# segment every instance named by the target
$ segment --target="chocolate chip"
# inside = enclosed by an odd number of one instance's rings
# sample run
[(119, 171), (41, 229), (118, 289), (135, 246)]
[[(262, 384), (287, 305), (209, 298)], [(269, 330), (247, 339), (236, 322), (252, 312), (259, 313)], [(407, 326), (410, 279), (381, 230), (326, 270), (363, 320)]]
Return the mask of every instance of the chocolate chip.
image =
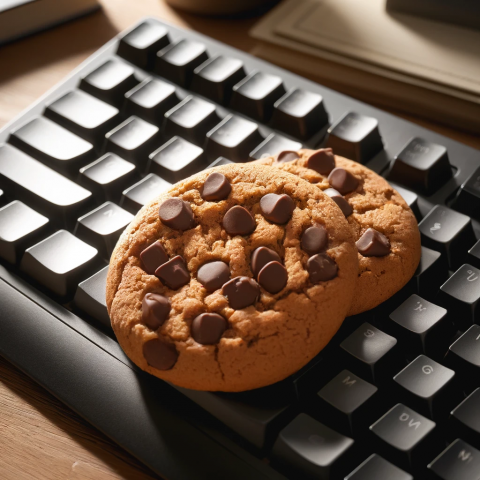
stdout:
[(230, 273), (229, 266), (225, 263), (221, 261), (212, 261), (214, 262), (207, 263), (201, 266), (198, 271), (197, 276), (198, 281), (208, 290), (206, 291), (212, 292), (220, 288), (228, 281), (230, 277)]
[(326, 194), (338, 205), (345, 217), (348, 217), (353, 211), (352, 207), (350, 205), (346, 199), (336, 190), (332, 188), (329, 188), (324, 191), (325, 195)]
[(168, 256), (164, 248), (161, 243), (157, 241), (145, 249), (140, 253), (140, 257), (146, 272), (151, 275), (153, 275), (158, 267), (164, 263), (168, 261)]
[(142, 320), (151, 330), (157, 330), (167, 319), (171, 309), (170, 300), (163, 295), (151, 293), (147, 293), (142, 302)]
[(178, 353), (174, 345), (159, 339), (154, 339), (146, 342), (143, 346), (143, 354), (145, 359), (150, 366), (159, 370), (169, 370), (174, 366), (178, 358)]
[(162, 265), (155, 271), (155, 275), (169, 288), (175, 290), (189, 283), (190, 279), (190, 276), (184, 260), (181, 256), (176, 256)]
[(291, 197), (285, 194), (278, 195), (271, 193), (262, 197), (260, 201), (260, 209), (264, 217), (268, 220), (274, 223), (281, 224), (288, 222), (295, 208), (295, 204)]
[(162, 203), (159, 209), (159, 215), (162, 222), (166, 225), (175, 230), (187, 230), (193, 227), (195, 223), (194, 219), (194, 215), (192, 210), (190, 204), (178, 198), (171, 198)]
[(227, 328), (227, 322), (225, 318), (216, 313), (204, 313), (199, 315), (193, 320), (191, 328), (191, 334), (195, 341), (203, 345), (209, 345), (216, 344), (220, 339), (222, 335)]
[(358, 179), (348, 171), (342, 168), (336, 168), (331, 171), (328, 177), (329, 182), (331, 187), (337, 190), (343, 195), (347, 194), (353, 191), (358, 187), (359, 183)]
[(299, 156), (298, 152), (292, 151), (282, 151), (277, 155), (276, 162), (280, 163), (284, 163), (288, 162), (293, 161), (299, 158)]
[(224, 285), (223, 286), (222, 291), (223, 295), (227, 297), (230, 305), (234, 309), (241, 309), (253, 304), (256, 300), (260, 293), (260, 288), (256, 281), (251, 278), (244, 276), (240, 276), (231, 280)]
[(255, 230), (256, 226), (255, 220), (249, 211), (243, 207), (237, 205), (228, 210), (225, 215), (223, 219), (223, 226), (227, 233), (231, 235), (247, 235), (251, 233)]
[(213, 201), (222, 200), (227, 198), (231, 191), (231, 185), (228, 179), (221, 173), (216, 172), (209, 175), (204, 183), (203, 190), (201, 194), (202, 198), (207, 201)]
[(337, 276), (338, 268), (336, 262), (332, 259), (325, 253), (320, 253), (322, 254), (317, 254), (309, 258), (307, 264), (307, 269), (309, 273), (310, 281), (314, 283), (331, 280)]
[(316, 150), (307, 160), (307, 167), (323, 175), (328, 175), (335, 167), (335, 157), (331, 148)]
[(388, 255), (390, 252), (390, 244), (388, 238), (383, 234), (372, 228), (368, 228), (356, 243), (357, 248), (359, 253), (366, 257), (374, 256), (379, 257)]
[(304, 251), (310, 255), (312, 255), (326, 249), (328, 242), (328, 235), (326, 229), (321, 225), (317, 225), (308, 228), (305, 230), (301, 238), (301, 246)]
[(268, 263), (262, 268), (258, 274), (258, 282), (264, 289), (273, 294), (280, 292), (284, 288), (287, 283), (288, 278), (288, 274), (286, 268), (280, 263), (276, 261), (273, 261)]
[(268, 263), (274, 261), (281, 263), (281, 259), (279, 255), (273, 250), (263, 246), (255, 249), (252, 254), (251, 259), (251, 266), (254, 276), (257, 276), (258, 272)]

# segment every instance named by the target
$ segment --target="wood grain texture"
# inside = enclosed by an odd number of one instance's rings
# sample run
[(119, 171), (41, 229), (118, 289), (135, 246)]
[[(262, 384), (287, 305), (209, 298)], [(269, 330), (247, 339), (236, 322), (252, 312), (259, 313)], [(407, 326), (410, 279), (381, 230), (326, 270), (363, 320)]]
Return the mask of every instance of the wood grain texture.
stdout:
[[(142, 480), (158, 478), (144, 466), (15, 368), (0, 358), (0, 479), (5, 480)], [(156, 16), (175, 24), (201, 32), (243, 50), (249, 51), (255, 43), (248, 36), (248, 31), (257, 19), (222, 20), (197, 17), (174, 10), (160, 0), (102, 0), (103, 11), (0, 49), (0, 127), (17, 115), (117, 33), (147, 15)], [(480, 149), (480, 138), (413, 118), (407, 119)]]

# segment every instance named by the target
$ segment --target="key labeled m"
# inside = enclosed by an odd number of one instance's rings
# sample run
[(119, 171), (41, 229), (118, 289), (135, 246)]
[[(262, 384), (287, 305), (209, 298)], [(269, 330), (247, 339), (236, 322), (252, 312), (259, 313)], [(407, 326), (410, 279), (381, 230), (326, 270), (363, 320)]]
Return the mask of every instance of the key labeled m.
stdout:
[(342, 383), (349, 387), (350, 387), (356, 383), (356, 380), (350, 378), (352, 377), (348, 376), (343, 379)]

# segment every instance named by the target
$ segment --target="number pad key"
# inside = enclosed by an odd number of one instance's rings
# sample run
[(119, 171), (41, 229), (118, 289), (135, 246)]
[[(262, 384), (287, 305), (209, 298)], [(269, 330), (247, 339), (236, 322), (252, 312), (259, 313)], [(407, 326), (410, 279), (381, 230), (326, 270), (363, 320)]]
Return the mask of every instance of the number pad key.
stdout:
[(302, 144), (288, 139), (277, 134), (271, 134), (256, 148), (250, 154), (250, 158), (253, 160), (257, 160), (261, 158), (270, 156), (275, 155), (283, 151), (296, 151), (302, 149)]
[(143, 206), (172, 186), (170, 183), (154, 174), (149, 174), (140, 181), (124, 191), (121, 198), (120, 206), (135, 215)]
[(479, 166), (462, 185), (453, 204), (454, 208), (468, 215), (480, 220), (480, 168)]
[(134, 218), (132, 214), (124, 210), (111, 202), (106, 203), (89, 213), (83, 216), (78, 219), (74, 234), (96, 248), (104, 258), (108, 259), (112, 252), (120, 235), (130, 222)]
[(350, 474), (344, 479), (347, 480), (414, 480), (412, 476), (384, 459), (380, 456), (374, 453)]
[(452, 438), (460, 437), (475, 447), (480, 449), (480, 388), (478, 388), (473, 392), (459, 405), (451, 412), (449, 424), (449, 432)]

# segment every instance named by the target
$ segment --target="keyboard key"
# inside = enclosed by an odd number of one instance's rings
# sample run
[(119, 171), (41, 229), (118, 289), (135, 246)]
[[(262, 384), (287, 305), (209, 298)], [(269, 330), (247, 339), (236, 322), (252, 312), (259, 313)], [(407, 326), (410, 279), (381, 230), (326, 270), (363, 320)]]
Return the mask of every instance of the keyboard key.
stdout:
[(206, 151), (210, 158), (216, 158), (219, 156), (224, 156), (235, 161), (244, 162), (247, 158), (250, 151), (263, 140), (259, 132), (257, 124), (235, 115), (229, 115), (215, 127), (207, 133), (206, 147)]
[(317, 394), (316, 401), (312, 410), (312, 415), (317, 416), (327, 425), (339, 432), (351, 437), (357, 437), (368, 426), (372, 423), (375, 418), (375, 400), (377, 391), (376, 387), (357, 376), (347, 370), (343, 371), (326, 384)]
[(396, 348), (397, 340), (368, 323), (364, 323), (340, 344), (348, 368), (358, 375), (372, 383), (377, 383), (394, 371), (397, 363), (396, 352)]
[(370, 427), (377, 448), (379, 453), (400, 467), (408, 471), (414, 471), (419, 464), (424, 464), (426, 458), (429, 458), (434, 447), (434, 435), (432, 435), (436, 425), (434, 422), (424, 417), (413, 410), (399, 403), (390, 410)]
[(159, 128), (135, 116), (131, 116), (117, 127), (106, 134), (106, 146), (105, 150), (113, 152), (117, 154), (121, 157), (134, 163), (140, 172), (144, 171), (148, 162), (148, 155), (157, 148), (160, 141), (160, 137)]
[(80, 85), (81, 89), (102, 100), (120, 108), (124, 99), (124, 94), (135, 86), (138, 82), (135, 77), (135, 72), (133, 67), (123, 62), (115, 60), (109, 60), (81, 80)]
[(118, 202), (124, 189), (132, 184), (136, 175), (135, 165), (126, 161), (112, 153), (107, 153), (94, 162), (80, 169), (79, 183), (92, 192), (93, 192), (97, 199), (102, 202), (108, 200)]
[(7, 202), (6, 196), (3, 190), (0, 189), (0, 206), (4, 206)]
[(301, 413), (281, 431), (274, 445), (272, 452), (273, 463), (289, 474), (289, 478), (303, 478), (330, 479), (339, 478), (349, 470), (350, 463), (348, 457), (351, 452), (354, 442), (351, 438), (345, 437), (305, 414)]
[(254, 160), (278, 154), (282, 151), (297, 151), (302, 148), (302, 144), (288, 139), (277, 134), (270, 134), (261, 144), (250, 153), (250, 158)]
[(418, 204), (418, 195), (412, 191), (404, 188), (392, 182), (390, 182), (391, 185), (402, 197), (413, 212), (417, 220), (420, 221), (422, 217)]
[(98, 148), (102, 146), (105, 134), (120, 122), (118, 109), (80, 90), (75, 90), (68, 93), (48, 106), (45, 111), (45, 115), (59, 124), (93, 144)]
[(124, 191), (121, 198), (120, 206), (135, 215), (146, 204), (171, 187), (171, 184), (154, 174), (149, 174), (140, 181)]
[(468, 264), (464, 264), (440, 287), (439, 302), (447, 308), (452, 315), (457, 326), (462, 330), (466, 329), (473, 323), (477, 323), (480, 319), (480, 270)]
[(461, 186), (453, 203), (453, 208), (477, 219), (480, 220), (480, 168), (479, 166)]
[(471, 480), (477, 478), (480, 471), (480, 451), (470, 445), (462, 440), (456, 439), (437, 457), (428, 466), (430, 475), (429, 480)]
[(451, 413), (449, 424), (449, 432), (452, 438), (460, 437), (475, 447), (480, 449), (480, 388), (477, 388), (464, 400)]
[(49, 220), (45, 217), (18, 200), (13, 202), (0, 209), (0, 257), (12, 264), (18, 263), (26, 248), (38, 242), (48, 229)]
[(376, 454), (373, 454), (351, 473), (344, 480), (414, 480), (412, 476), (397, 467)]
[(43, 117), (37, 117), (22, 127), (13, 132), (10, 137), (9, 142), (62, 174), (74, 177), (78, 174), (78, 170), (95, 158), (93, 145), (53, 122)]
[(403, 402), (409, 405), (421, 414), (437, 421), (446, 414), (456, 402), (457, 395), (452, 385), (455, 376), (455, 372), (445, 367), (424, 355), (420, 355), (393, 378), (399, 387), (395, 392)]
[(364, 116), (354, 112), (349, 112), (329, 128), (326, 146), (334, 149), (335, 154), (343, 156), (364, 164), (372, 158), (378, 153), (383, 150), (383, 144), (378, 127), (378, 122), (375, 118)]
[(422, 236), (422, 244), (427, 247), (438, 251), (447, 256), (450, 269), (456, 269), (462, 262), (465, 257), (468, 250), (475, 242), (475, 238), (470, 218), (463, 214), (457, 212), (441, 205), (436, 205), (425, 217), (419, 224), (419, 228)]
[(390, 315), (391, 325), (389, 325), (391, 331), (399, 341), (400, 347), (409, 352), (415, 354), (424, 353), (435, 358), (437, 358), (444, 355), (448, 348), (450, 341), (457, 330), (449, 319), (447, 314), (447, 310), (428, 301), (419, 296), (414, 294), (412, 295), (396, 309)]
[(126, 116), (130, 116), (134, 115), (143, 119), (157, 126), (161, 126), (164, 118), (164, 114), (179, 102), (178, 98), (175, 92), (175, 87), (163, 81), (147, 78), (125, 94), (125, 104), (124, 108)]
[(432, 143), (420, 138), (415, 138), (410, 141), (396, 157), (388, 176), (389, 179), (393, 180), (424, 194), (430, 195), (444, 185), (453, 175), (446, 148), (440, 145)]
[(242, 61), (228, 57), (218, 56), (208, 60), (194, 70), (193, 80), (192, 81), (191, 90), (211, 99), (220, 104), (226, 105), (230, 99), (233, 86), (246, 76)]
[(179, 137), (175, 136), (155, 151), (149, 156), (150, 160), (149, 164), (148, 171), (157, 174), (169, 182), (175, 183), (189, 176), (202, 170), (205, 166), (203, 156), (203, 150), (199, 147)]
[(116, 54), (144, 69), (152, 70), (156, 55), (159, 50), (167, 46), (170, 42), (167, 30), (165, 27), (153, 21), (147, 20), (121, 38)]
[(223, 157), (219, 157), (209, 165), (206, 168), (206, 169), (213, 168), (213, 167), (225, 165), (233, 163), (232, 161)]
[(0, 180), (4, 188), (11, 196), (31, 205), (34, 205), (36, 210), (49, 218), (52, 222), (66, 226), (76, 219), (79, 212), (87, 208), (92, 196), (91, 192), (81, 187), (15, 148), (9, 145), (2, 145), (0, 149)]
[(286, 93), (283, 81), (280, 77), (260, 72), (253, 72), (233, 87), (233, 94), (231, 102), (231, 107), (236, 110), (253, 118), (260, 121), (268, 121), (273, 113), (273, 106), (276, 101)]
[(188, 87), (196, 67), (200, 65), (208, 59), (208, 55), (206, 50), (206, 46), (202, 43), (185, 39), (169, 45), (158, 52), (155, 65), (155, 71), (161, 76), (183, 87)]
[(478, 240), (473, 247), (469, 250), (468, 255), (468, 263), (476, 267), (476, 268), (480, 268), (480, 240)]
[(98, 266), (98, 259), (97, 250), (64, 230), (60, 230), (41, 242), (26, 250), (21, 262), (22, 270), (56, 295), (63, 298), (73, 295), (79, 282), (93, 273)]
[(89, 278), (79, 284), (75, 294), (74, 301), (75, 306), (80, 310), (84, 312), (99, 322), (106, 327), (111, 328), (110, 320), (107, 309), (106, 300), (106, 283), (108, 271), (108, 265)]
[(134, 216), (111, 202), (107, 202), (89, 213), (83, 216), (78, 219), (74, 234), (89, 244), (95, 247), (104, 258), (109, 259), (119, 237), (134, 217)]
[(216, 108), (214, 104), (193, 96), (189, 96), (165, 114), (163, 129), (167, 137), (179, 136), (187, 140), (200, 146), (204, 144), (206, 134), (217, 123), (219, 119), (216, 113)]

